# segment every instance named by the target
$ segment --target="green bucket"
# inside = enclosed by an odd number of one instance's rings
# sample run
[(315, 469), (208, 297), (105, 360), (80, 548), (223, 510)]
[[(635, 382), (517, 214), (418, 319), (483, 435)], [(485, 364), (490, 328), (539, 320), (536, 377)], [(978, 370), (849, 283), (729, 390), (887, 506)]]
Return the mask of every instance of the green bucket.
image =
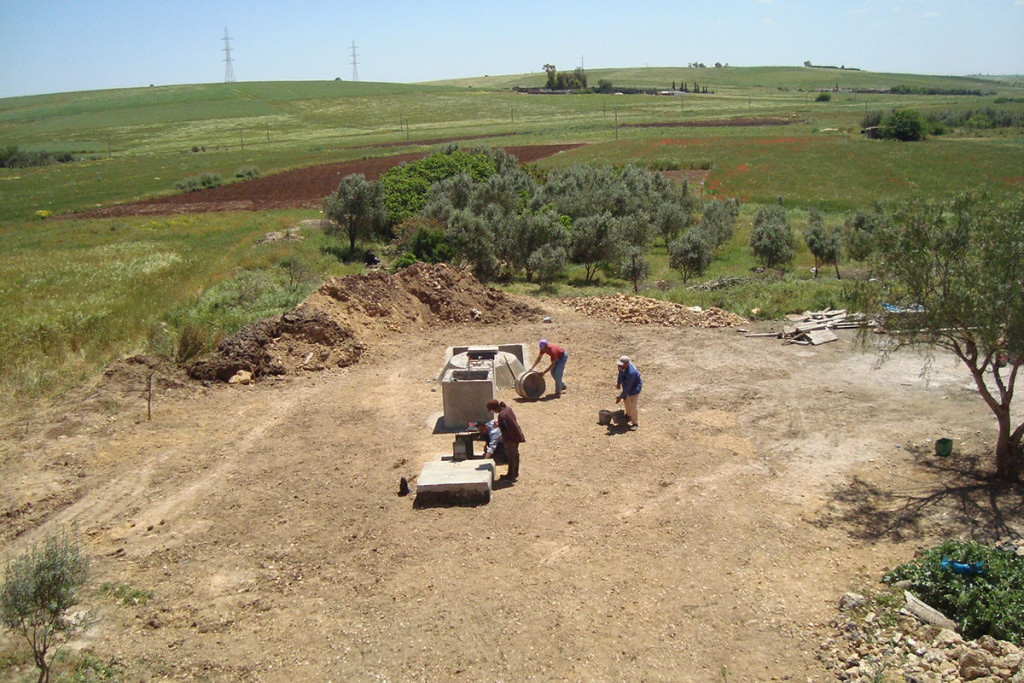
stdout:
[(952, 451), (953, 443), (952, 439), (946, 438), (941, 438), (936, 440), (935, 445), (935, 451), (936, 455), (944, 457), (951, 455)]

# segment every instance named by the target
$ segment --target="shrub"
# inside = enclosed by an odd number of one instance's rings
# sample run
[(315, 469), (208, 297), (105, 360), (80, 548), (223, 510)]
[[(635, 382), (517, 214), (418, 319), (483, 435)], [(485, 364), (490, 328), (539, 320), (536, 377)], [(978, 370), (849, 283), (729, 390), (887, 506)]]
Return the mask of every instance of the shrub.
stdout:
[(208, 335), (205, 329), (199, 324), (192, 322), (188, 322), (182, 327), (179, 337), (175, 353), (175, 359), (180, 365), (198, 356), (207, 350), (209, 343)]
[(883, 120), (881, 130), (883, 138), (889, 138), (904, 141), (918, 141), (925, 139), (925, 126), (924, 121), (918, 112), (909, 110), (896, 110)]
[(240, 168), (235, 171), (234, 177), (242, 179), (250, 179), (257, 178), (261, 175), (258, 167), (252, 166), (246, 166)]
[(714, 248), (710, 241), (702, 234), (697, 231), (691, 230), (681, 237), (670, 243), (668, 247), (670, 267), (678, 271), (685, 284), (690, 277), (702, 275), (711, 263), (714, 256)]
[(528, 269), (536, 274), (537, 281), (543, 285), (548, 285), (558, 278), (567, 265), (568, 259), (566, 249), (561, 246), (554, 246), (550, 244), (545, 244), (531, 254), (528, 259)]
[(40, 681), (48, 680), (54, 657), (82, 625), (81, 621), (71, 620), (67, 613), (79, 601), (79, 591), (88, 578), (88, 560), (80, 551), (75, 534), (63, 529), (46, 536), (41, 546), (35, 545), (22, 555), (11, 561), (5, 569), (3, 589), (0, 593), (0, 616), (5, 627), (25, 638), (32, 648), (35, 663), (40, 671)]
[[(986, 635), (1020, 645), (1024, 644), (1024, 559), (998, 549), (967, 541), (947, 541), (926, 551), (921, 557), (898, 567), (883, 576), (883, 581), (891, 584), (903, 580), (910, 580), (910, 592), (957, 623), (965, 638), (973, 639)], [(976, 575), (955, 573), (942, 565), (944, 560), (969, 564), (982, 563), (982, 573)]]
[(401, 269), (412, 265), (419, 262), (415, 254), (411, 252), (405, 252), (396, 259), (392, 265), (393, 272)]
[(831, 102), (831, 94), (827, 92), (821, 92), (816, 96), (815, 101), (818, 102)]
[(432, 263), (448, 262), (452, 259), (454, 252), (446, 237), (444, 228), (440, 226), (432, 228), (427, 226), (420, 226), (411, 239), (409, 247), (416, 260)]
[(773, 204), (760, 208), (755, 215), (750, 236), (750, 245), (753, 252), (765, 268), (777, 268), (789, 263), (792, 259), (794, 254), (793, 245), (793, 234), (784, 209), (781, 205)]
[(191, 176), (179, 181), (175, 183), (175, 189), (182, 192), (190, 192), (219, 186), (221, 183), (221, 178), (219, 174), (205, 172), (197, 176)]

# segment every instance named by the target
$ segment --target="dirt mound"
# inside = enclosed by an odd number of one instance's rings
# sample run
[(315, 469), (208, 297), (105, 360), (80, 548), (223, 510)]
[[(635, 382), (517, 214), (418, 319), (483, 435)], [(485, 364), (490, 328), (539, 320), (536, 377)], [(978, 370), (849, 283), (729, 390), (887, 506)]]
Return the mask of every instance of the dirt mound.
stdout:
[(746, 322), (742, 317), (718, 308), (701, 309), (639, 296), (617, 294), (612, 296), (603, 296), (577, 299), (571, 302), (576, 311), (598, 318), (638, 324), (657, 325), (668, 327), (683, 327), (712, 328), (737, 326)]
[(355, 364), (372, 344), (390, 335), (442, 325), (461, 323), (489, 324), (510, 322), (541, 313), (539, 309), (483, 285), (470, 274), (444, 264), (416, 264), (391, 275), (381, 271), (331, 279), (294, 309), (279, 316), (258, 321), (222, 341), (215, 352), (190, 364), (188, 374), (195, 379), (225, 382), (240, 371), (248, 371), (255, 377), (347, 366)]

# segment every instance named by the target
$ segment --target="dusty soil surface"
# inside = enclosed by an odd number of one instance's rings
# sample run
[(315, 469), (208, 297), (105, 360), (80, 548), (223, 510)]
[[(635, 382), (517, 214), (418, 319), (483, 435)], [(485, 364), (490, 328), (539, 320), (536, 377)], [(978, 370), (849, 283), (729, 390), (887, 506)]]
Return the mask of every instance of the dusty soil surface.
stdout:
[[(425, 153), (408, 153), (395, 155), (374, 157), (353, 161), (313, 166), (261, 177), (242, 182), (236, 182), (201, 191), (162, 196), (139, 202), (114, 205), (72, 215), (77, 218), (99, 218), (141, 215), (159, 215), (223, 211), (260, 210), (291, 208), (320, 208), (324, 198), (336, 190), (341, 179), (348, 174), (360, 173), (370, 180), (376, 180), (386, 171), (399, 164), (423, 158)], [(505, 151), (516, 157), (520, 163), (530, 163), (562, 151), (577, 148), (582, 144), (504, 146)], [(419, 141), (424, 144), (441, 144), (455, 139)]]
[[(996, 487), (976, 472), (994, 440), (993, 421), (957, 363), (941, 355), (923, 377), (921, 357), (897, 357), (881, 367), (844, 330), (840, 341), (817, 347), (783, 346), (778, 339), (746, 338), (737, 329), (626, 323), (576, 311), (571, 301), (525, 302), (515, 315), (493, 313), (485, 296), (472, 305), (487, 315), (479, 320), (433, 317), (391, 329), (378, 319), (356, 364), (268, 376), (252, 385), (197, 382), (153, 360), (127, 358), (81, 391), (6, 420), (0, 447), (0, 556), (11, 557), (59, 525), (77, 523), (94, 569), (85, 607), (98, 608), (98, 621), (76, 645), (122, 663), (124, 680), (292, 681), (585, 680), (715, 681), (731, 681), (835, 681), (821, 657), (842, 592), (872, 588), (883, 571), (941, 538), (1018, 535), (1023, 527), (1019, 490)], [(562, 398), (525, 402), (503, 392), (525, 431), (520, 480), (496, 489), (489, 504), (472, 507), (419, 507), (398, 493), (400, 477), (414, 481), (423, 464), (451, 450), (451, 437), (433, 432), (443, 404), (434, 379), (451, 344), (534, 343), (542, 336), (563, 345), (570, 353)], [(616, 432), (597, 425), (598, 409), (614, 407), (616, 358), (630, 354), (643, 374), (639, 431)], [(153, 592), (151, 599), (125, 605), (97, 588), (105, 582)], [(930, 442), (941, 436), (955, 439), (953, 457), (937, 458)], [(147, 419), (147, 378), (154, 372), (152, 419)]]

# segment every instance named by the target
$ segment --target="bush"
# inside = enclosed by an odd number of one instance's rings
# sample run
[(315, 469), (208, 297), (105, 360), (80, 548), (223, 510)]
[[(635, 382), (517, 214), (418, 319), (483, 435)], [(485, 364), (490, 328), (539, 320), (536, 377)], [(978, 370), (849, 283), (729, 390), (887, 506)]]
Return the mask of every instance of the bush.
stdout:
[(831, 102), (831, 94), (827, 92), (821, 92), (816, 96), (815, 101), (818, 102)]
[(881, 129), (882, 137), (904, 141), (918, 141), (925, 139), (925, 124), (919, 112), (908, 110), (897, 110), (883, 120)]
[(714, 256), (714, 246), (705, 236), (697, 231), (691, 230), (681, 237), (670, 243), (668, 247), (670, 267), (678, 271), (685, 283), (693, 276), (702, 275), (710, 265)]
[(419, 262), (415, 254), (411, 252), (405, 252), (396, 259), (392, 265), (393, 272), (401, 269), (415, 264)]
[(765, 268), (777, 268), (789, 263), (794, 255), (792, 230), (788, 222), (785, 210), (781, 205), (773, 204), (761, 208), (756, 212), (750, 236), (750, 245), (753, 252)]
[(221, 183), (221, 178), (219, 174), (205, 172), (197, 176), (191, 176), (179, 181), (175, 185), (175, 189), (182, 192), (191, 192), (219, 186)]
[(181, 329), (175, 354), (175, 359), (179, 364), (183, 364), (205, 352), (209, 347), (209, 336), (204, 328), (199, 324), (192, 322), (188, 322)]
[[(883, 576), (883, 581), (890, 584), (903, 580), (910, 580), (910, 592), (957, 623), (965, 638), (972, 639), (985, 635), (1024, 646), (1024, 559), (1004, 551), (968, 541), (947, 541), (925, 552), (920, 558), (900, 566)], [(954, 562), (972, 564), (981, 563), (983, 569), (981, 575), (958, 574), (943, 566), (943, 558)]]
[(453, 249), (446, 237), (444, 228), (440, 226), (433, 228), (421, 225), (410, 240), (409, 249), (417, 260), (432, 263), (449, 262), (454, 255)]
[[(79, 591), (88, 578), (88, 560), (81, 552), (75, 535), (64, 529), (45, 537), (41, 546), (35, 545), (22, 555), (11, 561), (5, 569), (3, 589), (0, 593), (0, 618), (7, 629), (24, 637), (32, 647), (35, 664), (40, 669), (40, 681), (48, 680), (54, 657), (83, 623), (69, 619), (67, 612), (79, 601)], [(52, 654), (48, 661), (47, 656), (52, 648)]]
[(242, 179), (252, 179), (257, 178), (261, 175), (258, 167), (252, 166), (246, 166), (240, 168), (235, 171), (234, 177)]

